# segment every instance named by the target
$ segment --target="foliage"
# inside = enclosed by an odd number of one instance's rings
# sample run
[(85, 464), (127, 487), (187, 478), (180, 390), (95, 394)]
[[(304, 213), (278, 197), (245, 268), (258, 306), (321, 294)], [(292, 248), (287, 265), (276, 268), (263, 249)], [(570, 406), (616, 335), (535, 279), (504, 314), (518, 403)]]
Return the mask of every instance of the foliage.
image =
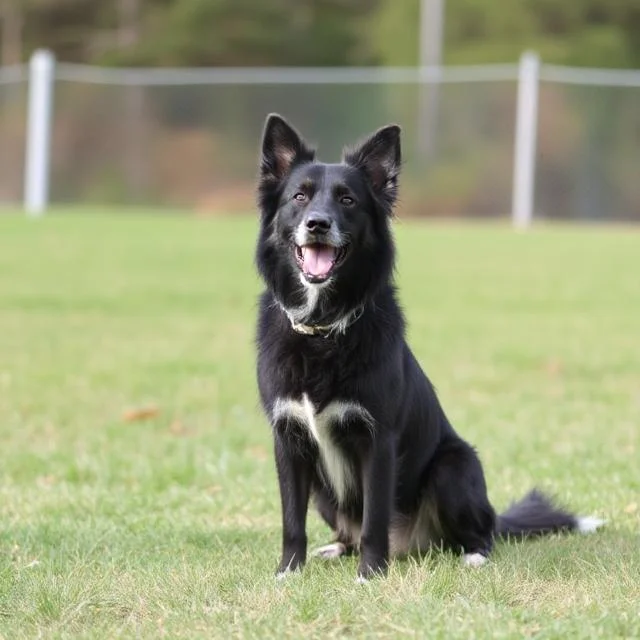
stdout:
[[(523, 50), (530, 48), (537, 50), (546, 61), (565, 64), (610, 67), (640, 67), (640, 43), (637, 35), (640, 28), (640, 5), (626, 0), (572, 0), (566, 3), (559, 0), (457, 0), (446, 3), (444, 62), (459, 64), (502, 62), (515, 60)], [(419, 18), (419, 0), (400, 2), (393, 0), (380, 0), (377, 12), (372, 16), (368, 35), (371, 47), (385, 64), (413, 65), (418, 57), (418, 33), (415, 27)]]
[[(64, 60), (119, 64), (180, 65), (329, 65), (372, 64), (412, 65), (417, 63), (419, 0), (209, 0), (120, 0), (116, 2), (88, 0), (6, 0), (14, 10), (24, 12), (24, 55), (37, 46), (50, 46)], [(445, 61), (453, 63), (505, 62), (514, 60), (525, 47), (539, 50), (547, 61), (583, 65), (627, 67), (640, 67), (640, 4), (629, 0), (451, 0), (446, 5)]]

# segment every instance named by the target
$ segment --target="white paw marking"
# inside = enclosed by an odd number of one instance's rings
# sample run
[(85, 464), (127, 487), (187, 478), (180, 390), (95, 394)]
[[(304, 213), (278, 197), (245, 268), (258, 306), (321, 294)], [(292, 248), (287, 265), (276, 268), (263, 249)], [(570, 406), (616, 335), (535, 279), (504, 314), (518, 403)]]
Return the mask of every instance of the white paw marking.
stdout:
[(463, 563), (465, 566), (477, 568), (482, 566), (488, 562), (488, 558), (480, 553), (473, 553), (469, 554), (464, 554), (463, 559)]
[(356, 578), (355, 582), (360, 585), (367, 584), (368, 582), (367, 578), (361, 575), (358, 575)]
[(338, 558), (346, 554), (347, 549), (343, 543), (339, 542), (335, 542), (318, 548), (313, 551), (312, 555), (315, 557), (319, 557), (325, 559), (333, 559)]
[(282, 581), (289, 578), (292, 575), (297, 572), (297, 570), (293, 570), (289, 568), (286, 569), (277, 573), (275, 577), (277, 581)]
[(577, 517), (577, 530), (581, 533), (586, 534), (594, 532), (606, 523), (606, 521), (602, 519), (586, 516), (588, 517)]

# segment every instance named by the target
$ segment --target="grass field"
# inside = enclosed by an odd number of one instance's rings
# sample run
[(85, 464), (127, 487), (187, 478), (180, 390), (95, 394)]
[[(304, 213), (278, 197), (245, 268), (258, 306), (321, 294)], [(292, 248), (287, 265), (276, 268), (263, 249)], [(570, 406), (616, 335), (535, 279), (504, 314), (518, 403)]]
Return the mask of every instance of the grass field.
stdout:
[[(193, 218), (75, 211), (59, 213), (36, 222), (11, 215), (0, 216), (0, 638), (225, 637), (640, 638), (640, 233), (626, 229), (550, 227), (519, 235), (499, 226), (395, 223), (400, 253), (398, 277), (414, 350), (436, 384), (447, 411), (460, 432), (480, 449), (494, 503), (499, 509), (537, 483), (583, 514), (605, 516), (609, 525), (596, 535), (556, 537), (524, 544), (499, 544), (491, 564), (479, 570), (463, 569), (456, 558), (435, 552), (422, 559), (393, 563), (388, 579), (356, 586), (354, 558), (331, 565), (311, 560), (303, 573), (278, 584), (273, 577), (280, 546), (279, 503), (268, 426), (259, 409), (254, 378), (253, 326), (258, 282), (252, 266), (255, 219)], [(329, 541), (327, 531), (314, 513), (309, 518), (310, 546)]]

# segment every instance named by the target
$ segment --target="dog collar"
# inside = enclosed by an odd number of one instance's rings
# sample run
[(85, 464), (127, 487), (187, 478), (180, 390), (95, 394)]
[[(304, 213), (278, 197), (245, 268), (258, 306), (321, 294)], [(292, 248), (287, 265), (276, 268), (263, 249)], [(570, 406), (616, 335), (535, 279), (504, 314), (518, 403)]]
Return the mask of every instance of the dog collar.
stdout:
[(334, 327), (331, 325), (307, 325), (300, 323), (295, 322), (290, 318), (291, 325), (294, 331), (301, 334), (308, 335), (329, 335)]
[(364, 311), (364, 304), (340, 320), (332, 324), (326, 325), (309, 325), (301, 323), (295, 321), (289, 313), (286, 314), (294, 331), (304, 335), (328, 337), (333, 332), (343, 333), (361, 317)]

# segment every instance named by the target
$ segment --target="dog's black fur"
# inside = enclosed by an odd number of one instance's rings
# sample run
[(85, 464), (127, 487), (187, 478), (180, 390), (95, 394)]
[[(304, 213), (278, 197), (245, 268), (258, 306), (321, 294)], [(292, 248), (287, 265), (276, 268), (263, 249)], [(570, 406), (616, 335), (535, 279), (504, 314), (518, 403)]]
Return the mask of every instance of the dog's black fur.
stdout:
[[(431, 543), (468, 554), (489, 555), (495, 535), (532, 535), (576, 528), (579, 521), (536, 490), (498, 517), (488, 499), (482, 467), (474, 449), (456, 434), (445, 414), (430, 383), (404, 340), (405, 325), (393, 285), (394, 247), (390, 226), (401, 159), (399, 126), (383, 127), (355, 148), (345, 152), (341, 164), (321, 164), (295, 130), (278, 115), (270, 115), (263, 134), (259, 184), (260, 230), (255, 261), (267, 287), (261, 298), (258, 327), (258, 380), (263, 407), (272, 424), (282, 507), (283, 543), (279, 573), (301, 567), (307, 556), (306, 517), (309, 498), (313, 496), (321, 515), (337, 535), (336, 555), (360, 551), (359, 576), (364, 578), (386, 570), (390, 553), (414, 552)], [(327, 255), (335, 262), (327, 273)]]

